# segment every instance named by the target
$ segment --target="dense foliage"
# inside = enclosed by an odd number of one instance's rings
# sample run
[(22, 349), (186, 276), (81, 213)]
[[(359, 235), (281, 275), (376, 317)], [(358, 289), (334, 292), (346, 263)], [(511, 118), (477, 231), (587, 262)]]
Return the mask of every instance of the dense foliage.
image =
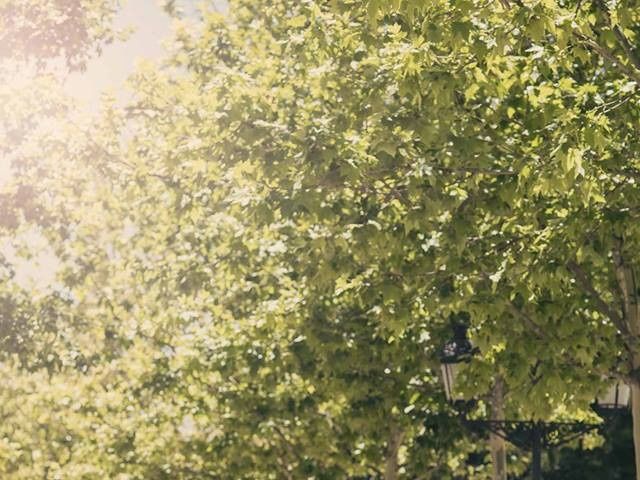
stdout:
[[(0, 428), (0, 471), (5, 478), (114, 478), (118, 479), (273, 478), (490, 478), (484, 439), (464, 434), (446, 402), (437, 376), (439, 349), (450, 334), (451, 318), (468, 318), (472, 339), (481, 352), (462, 373), (462, 389), (480, 399), (476, 414), (485, 416), (493, 383), (506, 384), (505, 411), (509, 418), (595, 419), (587, 404), (616, 376), (638, 388), (640, 318), (634, 272), (640, 237), (636, 224), (638, 161), (638, 8), (635, 2), (340, 1), (236, 0), (225, 15), (203, 8), (197, 27), (178, 19), (172, 52), (163, 67), (144, 66), (130, 79), (136, 96), (126, 107), (105, 104), (98, 120), (87, 122), (47, 76), (0, 90), (0, 153), (13, 164), (14, 177), (2, 187), (0, 218), (3, 233), (26, 255), (34, 255), (31, 239), (42, 236), (55, 256), (56, 282), (33, 292), (16, 282), (7, 260), (0, 289), (2, 369), (9, 382), (0, 392), (4, 420)], [(10, 23), (8, 57), (63, 58), (74, 68), (110, 33), (111, 2), (0, 2), (0, 22)], [(509, 471), (524, 472), (527, 453), (512, 451)], [(556, 470), (572, 462), (566, 451)]]

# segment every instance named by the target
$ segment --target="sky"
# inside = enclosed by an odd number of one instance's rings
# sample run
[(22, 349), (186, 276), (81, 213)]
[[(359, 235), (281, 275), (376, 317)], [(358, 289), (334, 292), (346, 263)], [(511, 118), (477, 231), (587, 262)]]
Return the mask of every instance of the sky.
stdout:
[[(85, 72), (75, 72), (66, 79), (65, 88), (68, 93), (92, 108), (98, 104), (101, 93), (109, 88), (118, 91), (129, 75), (134, 71), (137, 61), (141, 59), (156, 60), (163, 56), (163, 42), (171, 36), (171, 19), (162, 9), (160, 0), (125, 0), (115, 20), (115, 29), (134, 28), (133, 34), (125, 41), (118, 41), (105, 47), (101, 56), (90, 61)], [(225, 11), (227, 7), (227, 0), (209, 0), (219, 11)], [(194, 10), (196, 2), (192, 0), (185, 0), (185, 11)]]
[(136, 63), (140, 59), (159, 59), (162, 55), (162, 42), (171, 34), (171, 20), (162, 9), (157, 0), (128, 0), (116, 17), (115, 24), (117, 29), (133, 27), (134, 31), (127, 41), (117, 41), (105, 47), (101, 56), (90, 61), (85, 72), (77, 72), (70, 75), (66, 81), (65, 88), (68, 93), (89, 106), (97, 105), (101, 93), (108, 89), (118, 89), (133, 71)]

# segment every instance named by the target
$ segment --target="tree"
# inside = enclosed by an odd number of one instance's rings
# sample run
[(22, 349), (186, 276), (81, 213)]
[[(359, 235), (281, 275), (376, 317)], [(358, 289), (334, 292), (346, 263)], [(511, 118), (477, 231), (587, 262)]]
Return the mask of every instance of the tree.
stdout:
[[(348, 293), (331, 298), (336, 287), (296, 273), (298, 251), (287, 246), (309, 240), (309, 230), (290, 225), (285, 215), (274, 211), (267, 224), (243, 207), (243, 194), (262, 199), (265, 192), (246, 163), (230, 168), (228, 155), (234, 155), (233, 125), (211, 125), (201, 119), (218, 111), (220, 90), (207, 95), (209, 81), (232, 82), (243, 75), (244, 61), (209, 79), (204, 70), (222, 68), (207, 57), (212, 33), (205, 31), (203, 42), (186, 55), (204, 55), (180, 78), (148, 69), (137, 74), (139, 101), (128, 109), (128, 120), (115, 109), (107, 109), (102, 125), (82, 129), (70, 115), (65, 129), (39, 132), (14, 151), (21, 166), (19, 182), (37, 186), (30, 200), (43, 215), (16, 217), (41, 227), (61, 262), (59, 279), (69, 303), (58, 308), (83, 323), (67, 335), (72, 345), (61, 345), (60, 352), (78, 362), (63, 363), (49, 376), (18, 371), (15, 376), (26, 385), (9, 393), (17, 402), (7, 404), (8, 413), (19, 408), (21, 396), (29, 394), (29, 411), (5, 427), (20, 433), (20, 441), (4, 460), (8, 474), (20, 479), (43, 475), (155, 478), (259, 478), (317, 476), (327, 478), (374, 475), (396, 478), (398, 471), (425, 472), (444, 479), (467, 467), (461, 462), (468, 447), (456, 431), (433, 439), (432, 431), (452, 425), (440, 412), (446, 408), (424, 351), (429, 339), (421, 325), (406, 329), (406, 342), (392, 341), (377, 317), (368, 318), (380, 302), (376, 294), (366, 302)], [(239, 8), (235, 34), (230, 27), (215, 34), (232, 36), (230, 55), (241, 57), (246, 42), (275, 44), (278, 31), (252, 33), (251, 21), (270, 18)], [(246, 117), (242, 84), (222, 100)], [(345, 18), (334, 28), (334, 14), (324, 13), (322, 24), (344, 36), (350, 27)], [(227, 147), (220, 162), (203, 159), (204, 152)], [(123, 150), (120, 131), (126, 120), (131, 141)], [(258, 52), (249, 61), (268, 63), (273, 59)], [(207, 28), (220, 28), (219, 20), (209, 18)], [(360, 43), (353, 43), (344, 54), (350, 56)], [(69, 400), (58, 400), (58, 394), (69, 391)], [(319, 290), (306, 297), (316, 281)], [(279, 10), (291, 5), (273, 4)]]
[[(285, 51), (301, 65), (315, 62), (304, 83), (281, 87), (270, 77), (271, 92), (290, 91), (285, 99), (262, 92), (254, 65), (248, 66), (240, 80), (253, 90), (240, 97), (248, 107), (230, 119), (255, 147), (232, 159), (257, 159), (270, 196), (256, 207), (286, 210), (301, 228), (317, 227), (321, 234), (323, 250), (309, 256), (310, 237), (298, 251), (319, 289), (351, 279), (357, 267), (346, 272), (333, 267), (347, 264), (339, 247), (358, 254), (358, 265), (376, 264), (378, 268), (356, 286), (356, 294), (364, 297), (374, 286), (385, 287), (394, 308), (380, 308), (387, 328), (403, 329), (403, 294), (422, 281), (411, 297), (432, 299), (425, 309), (432, 318), (463, 309), (472, 313), (478, 343), (485, 348), (485, 364), (475, 366), (475, 385), (489, 385), (493, 364), (502, 365), (513, 403), (522, 406), (520, 414), (548, 416), (568, 402), (583, 407), (601, 385), (600, 375), (613, 373), (621, 351), (616, 332), (625, 328), (579, 280), (567, 259), (577, 254), (594, 226), (613, 231), (600, 215), (602, 202), (628, 201), (631, 209), (636, 201), (620, 176), (636, 143), (628, 126), (636, 114), (630, 95), (635, 91), (633, 57), (628, 51), (628, 35), (601, 5), (582, 5), (576, 17), (574, 6), (549, 4), (517, 5), (505, 12), (493, 5), (452, 8), (412, 3), (404, 16), (388, 15), (362, 43), (378, 46), (380, 35), (386, 40), (384, 54), (396, 53), (389, 65), (369, 64), (355, 56), (349, 66), (358, 72), (358, 79), (331, 65), (341, 49), (323, 57), (311, 46), (330, 44), (316, 28), (317, 9), (292, 17), (289, 35), (298, 41)], [(586, 161), (595, 154), (620, 158), (616, 166)], [(421, 260), (420, 276), (398, 269), (417, 258)], [(288, 100), (294, 114), (280, 115), (273, 103)], [(633, 7), (621, 6), (626, 25), (633, 25)], [(327, 121), (332, 104), (343, 113), (338, 121)], [(384, 283), (374, 276), (380, 270), (392, 273), (392, 281)], [(614, 123), (616, 132), (605, 146), (603, 138)], [(333, 90), (313, 89), (315, 77)], [(361, 110), (349, 109), (355, 91)], [(618, 54), (614, 70), (602, 68)], [(347, 16), (347, 7), (338, 3), (335, 10)], [(399, 100), (399, 111), (392, 113), (393, 100)], [(424, 272), (429, 272), (433, 281), (423, 281)], [(387, 253), (382, 259), (374, 244)], [(612, 251), (605, 246), (600, 259)]]
[[(464, 157), (448, 146), (444, 152), (451, 159), (446, 168), (466, 177), (464, 206), (467, 211), (477, 205), (478, 222), (472, 234), (460, 235), (458, 226), (447, 239), (465, 241), (467, 254), (470, 239), (485, 239), (478, 251), (481, 255), (497, 250), (503, 255), (494, 266), (456, 272), (457, 288), (490, 293), (489, 286), (509, 288), (501, 296), (508, 322), (521, 321), (527, 331), (550, 345), (556, 337), (560, 345), (581, 346), (572, 355), (580, 371), (623, 377), (634, 386), (634, 418), (637, 462), (640, 457), (638, 437), (639, 414), (637, 382), (634, 377), (637, 339), (634, 274), (636, 232), (631, 219), (636, 208), (635, 167), (637, 104), (636, 90), (640, 65), (635, 47), (638, 21), (637, 3), (627, 2), (613, 6), (604, 2), (569, 4), (504, 2), (504, 11), (494, 6), (462, 11), (458, 20), (484, 19), (482, 26), (464, 31), (470, 49), (484, 43), (479, 62), (481, 81), (465, 85), (465, 111), (479, 119), (483, 128), (456, 135), (466, 150)], [(420, 2), (403, 2), (402, 13), (410, 20), (418, 10), (428, 16), (431, 9)], [(538, 355), (530, 355), (540, 376), (553, 377), (551, 369), (541, 374)], [(368, 2), (374, 19), (383, 4)], [(463, 260), (477, 267), (479, 256), (469, 255)], [(450, 22), (436, 31), (459, 28), (460, 23)], [(450, 223), (470, 222), (455, 214)], [(485, 209), (498, 202), (489, 218)], [(469, 277), (478, 279), (469, 285)], [(392, 4), (386, 12), (397, 9)]]

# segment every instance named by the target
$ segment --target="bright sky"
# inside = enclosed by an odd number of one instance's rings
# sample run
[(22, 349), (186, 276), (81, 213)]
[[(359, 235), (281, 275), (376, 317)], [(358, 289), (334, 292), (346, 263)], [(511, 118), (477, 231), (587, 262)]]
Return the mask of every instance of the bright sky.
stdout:
[[(124, 0), (123, 5), (116, 18), (115, 25), (117, 29), (133, 27), (134, 32), (126, 42), (116, 42), (106, 47), (100, 57), (93, 60), (88, 64), (87, 72), (71, 74), (65, 85), (67, 92), (92, 106), (96, 105), (101, 93), (107, 89), (118, 89), (133, 71), (136, 63), (140, 59), (149, 59), (153, 60), (162, 57), (163, 50), (162, 43), (171, 35), (171, 18), (162, 10), (160, 0)], [(211, 4), (220, 11), (226, 11), (228, 0), (211, 0)], [(194, 10), (196, 2), (192, 0), (186, 0), (182, 3), (189, 9)]]
[(162, 54), (162, 43), (170, 34), (171, 19), (164, 13), (157, 0), (128, 0), (119, 13), (115, 22), (118, 29), (130, 27), (136, 29), (126, 42), (116, 42), (106, 47), (100, 57), (92, 60), (88, 65), (87, 71), (83, 73), (78, 72), (70, 75), (65, 85), (67, 92), (90, 105), (96, 105), (102, 91), (109, 88), (118, 89), (132, 72), (138, 59), (158, 59)]

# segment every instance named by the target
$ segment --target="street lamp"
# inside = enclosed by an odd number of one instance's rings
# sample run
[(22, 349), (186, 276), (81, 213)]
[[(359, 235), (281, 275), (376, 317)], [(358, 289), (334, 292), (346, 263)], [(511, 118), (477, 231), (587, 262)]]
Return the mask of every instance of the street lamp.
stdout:
[(594, 407), (594, 409), (612, 411), (626, 409), (629, 405), (631, 390), (628, 384), (617, 382), (608, 387), (606, 391), (596, 397)]
[[(538, 420), (525, 421), (517, 420), (484, 420), (468, 419), (465, 414), (471, 402), (464, 398), (455, 387), (460, 365), (469, 362), (478, 349), (473, 347), (467, 336), (467, 326), (460, 323), (453, 326), (454, 334), (452, 339), (445, 343), (440, 356), (441, 368), (446, 397), (457, 409), (465, 426), (476, 433), (488, 431), (505, 439), (519, 448), (531, 451), (532, 455), (531, 470), (531, 479), (538, 480), (542, 478), (541, 460), (543, 449), (558, 446), (569, 442), (599, 427), (600, 425), (581, 422), (545, 422)], [(604, 394), (597, 397), (592, 407), (605, 420), (612, 417), (614, 413), (628, 406), (630, 395), (630, 387), (620, 382), (610, 386)]]
[(622, 382), (618, 381), (609, 385), (606, 390), (597, 396), (590, 407), (602, 418), (613, 423), (615, 422), (616, 418), (620, 417), (620, 413), (628, 409), (630, 402), (631, 394), (631, 390), (630, 386)]
[(461, 363), (468, 363), (477, 351), (472, 345), (467, 336), (467, 327), (463, 324), (454, 324), (453, 328), (454, 332), (453, 338), (446, 343), (440, 355), (441, 369), (445, 392), (446, 397), (449, 402), (456, 403), (462, 402), (466, 399), (455, 389)]

